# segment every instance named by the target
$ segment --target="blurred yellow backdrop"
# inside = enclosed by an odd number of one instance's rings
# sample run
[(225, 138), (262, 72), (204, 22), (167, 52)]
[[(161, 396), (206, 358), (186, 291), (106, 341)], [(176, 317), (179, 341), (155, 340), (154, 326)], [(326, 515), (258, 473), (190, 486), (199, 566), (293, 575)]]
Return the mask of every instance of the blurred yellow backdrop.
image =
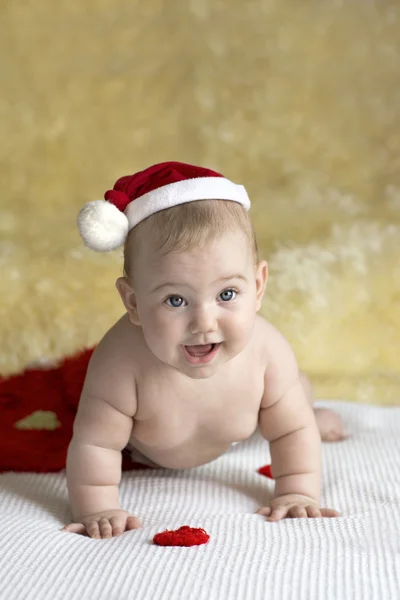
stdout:
[(101, 255), (84, 248), (76, 228), (76, 215), (83, 203), (100, 197), (121, 176), (165, 160), (180, 160), (214, 168), (248, 189), (261, 252), (269, 262), (270, 276), (262, 312), (290, 339), (301, 366), (315, 383), (318, 398), (340, 398), (367, 403), (400, 404), (400, 9), (397, 1), (336, 0), (191, 0), (187, 2), (122, 0), (14, 1), (0, 8), (2, 69), (1, 128), (0, 271), (0, 374), (12, 374), (34, 361), (59, 358), (96, 343), (124, 310), (113, 283), (122, 272), (121, 251)]

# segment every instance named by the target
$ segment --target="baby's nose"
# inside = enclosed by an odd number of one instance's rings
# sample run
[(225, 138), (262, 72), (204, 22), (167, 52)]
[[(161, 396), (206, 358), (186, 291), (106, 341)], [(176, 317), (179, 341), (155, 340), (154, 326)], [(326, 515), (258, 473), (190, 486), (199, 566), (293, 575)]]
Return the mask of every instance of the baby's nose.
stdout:
[(205, 307), (200, 307), (193, 313), (192, 318), (190, 325), (190, 330), (192, 335), (200, 333), (204, 334), (209, 332), (216, 331), (218, 327), (216, 315), (212, 309)]

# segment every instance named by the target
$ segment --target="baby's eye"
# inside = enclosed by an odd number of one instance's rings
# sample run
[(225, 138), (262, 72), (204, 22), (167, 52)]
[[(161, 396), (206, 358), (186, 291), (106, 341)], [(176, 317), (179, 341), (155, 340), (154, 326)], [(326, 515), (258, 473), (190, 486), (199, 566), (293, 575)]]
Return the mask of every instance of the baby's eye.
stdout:
[[(184, 301), (182, 297), (178, 296), (171, 296), (166, 299), (166, 301), (167, 305), (171, 307), (178, 308), (182, 306)], [(171, 301), (171, 303), (170, 304), (167, 302)]]
[(224, 302), (232, 300), (235, 296), (233, 295), (238, 293), (235, 290), (231, 289), (226, 289), (228, 290), (224, 290), (220, 295), (220, 296)]

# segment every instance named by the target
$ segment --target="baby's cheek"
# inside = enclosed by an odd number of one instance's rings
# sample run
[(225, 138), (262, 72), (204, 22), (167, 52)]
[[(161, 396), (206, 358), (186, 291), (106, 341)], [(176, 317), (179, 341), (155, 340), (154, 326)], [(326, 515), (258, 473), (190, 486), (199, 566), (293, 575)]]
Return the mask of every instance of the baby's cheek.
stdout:
[(254, 319), (249, 319), (247, 315), (242, 315), (237, 317), (233, 323), (231, 323), (231, 333), (233, 338), (239, 342), (243, 342), (248, 341), (251, 337), (254, 327)]
[(164, 318), (158, 312), (154, 312), (149, 318), (147, 324), (147, 335), (150, 342), (151, 339), (151, 343), (159, 345), (172, 340), (176, 335), (176, 326), (172, 320), (167, 320)]

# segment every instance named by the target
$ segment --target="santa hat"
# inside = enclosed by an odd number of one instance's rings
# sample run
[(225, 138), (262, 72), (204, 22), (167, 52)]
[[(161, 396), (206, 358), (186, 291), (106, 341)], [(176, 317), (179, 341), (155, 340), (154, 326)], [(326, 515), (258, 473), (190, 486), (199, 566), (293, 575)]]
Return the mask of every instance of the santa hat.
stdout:
[(122, 177), (116, 182), (113, 189), (106, 192), (104, 196), (105, 200), (94, 200), (84, 205), (78, 214), (78, 227), (82, 238), (88, 247), (97, 251), (112, 251), (124, 243), (129, 231), (143, 220), (155, 213), (180, 204), (198, 200), (213, 199), (231, 200), (239, 203), (248, 211), (250, 207), (250, 201), (245, 188), (230, 181), (220, 174), (209, 169), (177, 162), (167, 162), (154, 165), (136, 174)]

